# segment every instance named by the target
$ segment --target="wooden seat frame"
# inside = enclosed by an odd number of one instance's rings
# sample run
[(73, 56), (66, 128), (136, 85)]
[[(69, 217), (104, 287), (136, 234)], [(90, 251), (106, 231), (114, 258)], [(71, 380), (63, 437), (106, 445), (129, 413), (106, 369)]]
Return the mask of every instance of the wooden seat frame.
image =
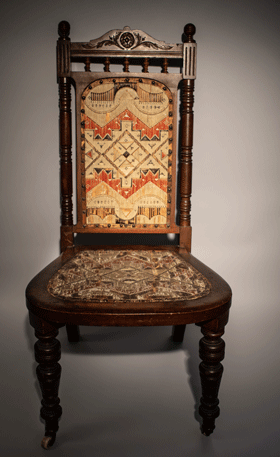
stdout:
[[(57, 44), (57, 73), (60, 97), (60, 154), (61, 176), (61, 255), (30, 282), (26, 290), (27, 305), (31, 324), (38, 340), (35, 345), (35, 358), (38, 363), (37, 374), (42, 393), (41, 418), (45, 420), (45, 435), (42, 442), (43, 448), (48, 449), (54, 443), (62, 411), (58, 394), (61, 368), (58, 362), (60, 358), (60, 343), (56, 338), (59, 328), (66, 325), (69, 342), (79, 341), (78, 325), (109, 326), (173, 326), (173, 340), (182, 343), (186, 324), (194, 323), (200, 326), (204, 336), (200, 341), (199, 355), (202, 360), (199, 368), (201, 377), (202, 393), (199, 412), (203, 420), (201, 429), (203, 434), (210, 435), (215, 427), (215, 420), (219, 415), (218, 392), (223, 370), (221, 362), (224, 357), (224, 342), (222, 337), (228, 318), (231, 301), (231, 289), (225, 281), (191, 255), (191, 229), (190, 222), (192, 167), (194, 80), (196, 76), (196, 43), (194, 39), (195, 27), (190, 23), (184, 27), (183, 44), (171, 45), (154, 39), (143, 32), (128, 29), (111, 31), (99, 38), (86, 43), (71, 43), (69, 37), (70, 25), (64, 20), (58, 25), (59, 37)], [(179, 87), (181, 93), (178, 186), (175, 174), (171, 176), (167, 194), (169, 215), (166, 224), (143, 225), (137, 226), (124, 223), (117, 227), (87, 223), (87, 210), (85, 201), (84, 154), (83, 130), (77, 128), (77, 155), (76, 159), (77, 179), (77, 224), (73, 223), (72, 178), (71, 83), (76, 88), (76, 123), (83, 126), (80, 101), (84, 88), (95, 81), (105, 79), (126, 81), (133, 79), (160, 85), (172, 92), (173, 100), (173, 111), (168, 115), (173, 116), (173, 141), (171, 152), (174, 167), (176, 158), (177, 114), (177, 95)], [(209, 295), (192, 300), (182, 300), (178, 303), (165, 302), (139, 303), (107, 300), (101, 303), (97, 300), (86, 302), (80, 299), (70, 300), (52, 296), (48, 289), (50, 279), (78, 253), (84, 250), (154, 250), (155, 246), (75, 246), (74, 233), (122, 233), (161, 234), (176, 233), (180, 239), (178, 245), (156, 247), (156, 249), (173, 253), (200, 272), (212, 285)], [(72, 71), (71, 62), (85, 64), (85, 71)], [(90, 71), (93, 64), (104, 64), (104, 71)], [(123, 71), (110, 72), (113, 64), (123, 64)], [(178, 189), (178, 225), (175, 218), (176, 203), (176, 184)], [(142, 65), (142, 71), (130, 72), (131, 65)], [(180, 73), (168, 73), (169, 67), (180, 67)], [(161, 72), (148, 73), (150, 66), (161, 68)]]

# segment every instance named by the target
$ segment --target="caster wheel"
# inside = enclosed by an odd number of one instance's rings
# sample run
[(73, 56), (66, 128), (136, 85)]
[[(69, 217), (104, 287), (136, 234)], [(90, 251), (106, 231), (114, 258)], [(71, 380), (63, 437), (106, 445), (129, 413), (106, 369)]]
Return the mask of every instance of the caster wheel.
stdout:
[(210, 427), (202, 426), (201, 429), (201, 433), (205, 436), (210, 436), (213, 432), (215, 427)]
[(55, 436), (44, 436), (42, 440), (41, 445), (45, 450), (49, 450), (54, 443), (55, 441)]

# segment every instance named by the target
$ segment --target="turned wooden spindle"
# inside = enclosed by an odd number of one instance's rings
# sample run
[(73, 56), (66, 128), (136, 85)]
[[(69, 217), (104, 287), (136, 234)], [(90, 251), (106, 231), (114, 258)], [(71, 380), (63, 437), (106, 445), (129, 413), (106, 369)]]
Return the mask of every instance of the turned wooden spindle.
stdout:
[(147, 73), (148, 73), (149, 62), (149, 58), (144, 58), (143, 64), (143, 68), (142, 72)]
[(129, 72), (129, 59), (126, 57), (125, 56), (123, 70), (125, 72)]
[(106, 72), (110, 72), (110, 60), (107, 56), (104, 63), (104, 71)]
[(42, 406), (40, 411), (41, 417), (45, 422), (45, 435), (41, 443), (43, 448), (48, 449), (53, 445), (59, 427), (58, 422), (62, 414), (62, 409), (60, 405), (60, 400), (58, 396), (59, 385), (61, 373), (61, 367), (58, 362), (61, 356), (60, 343), (55, 337), (58, 335), (58, 330), (54, 328), (53, 330), (45, 334), (35, 330), (35, 335), (38, 339), (34, 346), (35, 352), (35, 358), (38, 364), (36, 371), (43, 398), (41, 402)]
[(84, 66), (85, 72), (89, 72), (91, 71), (90, 68), (91, 62), (89, 57), (88, 56), (85, 60), (85, 68)]
[(163, 59), (162, 68), (162, 73), (168, 73), (168, 59), (166, 58)]

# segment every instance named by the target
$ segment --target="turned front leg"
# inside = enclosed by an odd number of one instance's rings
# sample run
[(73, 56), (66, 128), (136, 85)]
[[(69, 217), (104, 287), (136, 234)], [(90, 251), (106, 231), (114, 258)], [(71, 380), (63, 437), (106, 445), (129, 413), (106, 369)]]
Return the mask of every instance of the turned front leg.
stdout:
[(226, 314), (215, 320), (200, 324), (202, 326), (201, 330), (204, 336), (200, 341), (199, 355), (202, 361), (199, 367), (202, 390), (202, 396), (199, 409), (199, 413), (203, 419), (203, 422), (201, 430), (204, 435), (209, 436), (213, 431), (215, 427), (215, 419), (219, 416), (220, 412), (218, 394), (223, 371), (223, 367), (220, 362), (223, 360), (225, 352), (225, 343), (221, 337), (224, 333), (224, 328), (228, 319), (228, 312)]
[(43, 448), (48, 449), (54, 442), (56, 437), (56, 433), (58, 429), (58, 421), (62, 413), (62, 409), (60, 405), (60, 400), (58, 396), (59, 385), (61, 373), (61, 367), (58, 362), (61, 356), (60, 343), (55, 337), (58, 335), (58, 330), (55, 328), (47, 333), (34, 332), (38, 340), (35, 345), (35, 359), (39, 364), (36, 371), (42, 394), (43, 399), (42, 400), (41, 416), (45, 421), (45, 435), (41, 443)]

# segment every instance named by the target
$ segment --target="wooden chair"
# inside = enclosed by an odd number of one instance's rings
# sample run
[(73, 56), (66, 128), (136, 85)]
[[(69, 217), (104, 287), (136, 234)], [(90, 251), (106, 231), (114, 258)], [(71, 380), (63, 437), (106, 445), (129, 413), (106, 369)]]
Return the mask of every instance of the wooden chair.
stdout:
[[(199, 411), (202, 418), (202, 433), (208, 435), (213, 432), (219, 412), (218, 391), (223, 369), (221, 362), (224, 356), (224, 342), (221, 337), (227, 324), (231, 298), (231, 290), (227, 283), (211, 270), (191, 255), (190, 200), (191, 196), (194, 82), (196, 75), (196, 43), (194, 39), (195, 27), (190, 23), (184, 27), (183, 44), (169, 44), (155, 39), (140, 30), (112, 30), (101, 37), (87, 42), (71, 43), (69, 38), (70, 26), (65, 20), (58, 26), (59, 38), (57, 44), (57, 73), (60, 97), (61, 232), (61, 255), (36, 276), (28, 285), (26, 295), (31, 324), (38, 339), (35, 345), (35, 358), (38, 363), (37, 374), (42, 393), (41, 417), (45, 420), (45, 435), (41, 443), (46, 450), (54, 443), (62, 410), (58, 393), (61, 368), (58, 362), (60, 358), (60, 343), (56, 338), (59, 328), (66, 325), (69, 341), (76, 342), (79, 338), (78, 326), (173, 326), (173, 340), (182, 343), (186, 324), (195, 323), (200, 326), (204, 336), (200, 342), (202, 396)], [(74, 235), (82, 236), (96, 233), (135, 236), (177, 234), (177, 245), (141, 245), (85, 246), (75, 244)], [(71, 109), (71, 84), (76, 88), (76, 174), (77, 222), (73, 222), (72, 210)], [(181, 94), (180, 115), (176, 114), (178, 89)], [(177, 138), (179, 145), (179, 172), (176, 178)], [(85, 64), (85, 71), (72, 71), (71, 62), (77, 67)]]

